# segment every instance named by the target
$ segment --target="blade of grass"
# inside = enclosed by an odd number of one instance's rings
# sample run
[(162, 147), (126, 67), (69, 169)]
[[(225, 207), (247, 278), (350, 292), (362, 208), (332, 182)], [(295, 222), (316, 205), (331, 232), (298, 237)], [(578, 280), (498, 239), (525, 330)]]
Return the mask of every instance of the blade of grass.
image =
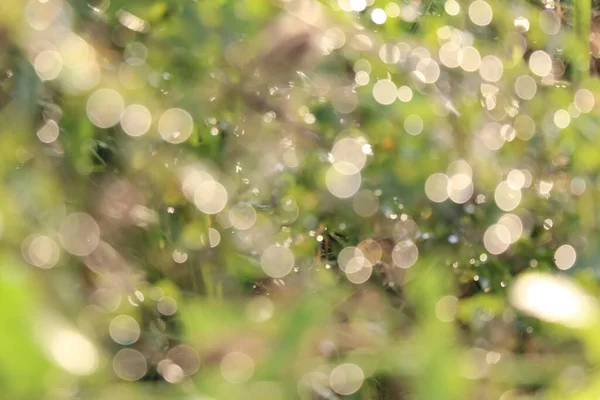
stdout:
[[(573, 3), (574, 10), (573, 25), (575, 33), (580, 40), (588, 47), (591, 30), (592, 8), (592, 4), (591, 0), (575, 0)], [(585, 57), (585, 61), (581, 61), (586, 65), (586, 68), (576, 68), (576, 73), (574, 77), (576, 81), (580, 81), (589, 76), (589, 67), (588, 69), (590, 54), (588, 49)]]

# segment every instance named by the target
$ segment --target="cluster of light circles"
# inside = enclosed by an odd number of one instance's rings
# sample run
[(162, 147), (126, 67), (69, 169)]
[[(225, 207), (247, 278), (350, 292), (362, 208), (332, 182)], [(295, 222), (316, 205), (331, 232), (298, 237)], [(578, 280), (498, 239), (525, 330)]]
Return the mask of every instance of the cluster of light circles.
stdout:
[(504, 66), (502, 60), (495, 55), (488, 55), (482, 56), (478, 49), (473, 46), (473, 37), (471, 33), (447, 26), (438, 29), (437, 36), (441, 43), (438, 53), (438, 57), (441, 64), (448, 68), (453, 69), (459, 68), (466, 72), (471, 73), (478, 72), (484, 82), (493, 83), (500, 81), (504, 72)]
[(338, 266), (345, 274), (349, 281), (355, 284), (360, 284), (366, 282), (372, 274), (373, 265), (370, 259), (357, 247), (350, 246), (343, 249), (339, 254), (337, 260)]
[(446, 173), (434, 173), (426, 180), (425, 187), (425, 194), (432, 202), (440, 203), (449, 199), (458, 204), (462, 204), (467, 202), (472, 197), (474, 190), (472, 169), (468, 162), (461, 159), (450, 164)]
[[(403, 102), (409, 102), (412, 98), (412, 90), (406, 86), (397, 87), (395, 83), (390, 79), (379, 79), (373, 86), (372, 93), (374, 98), (379, 104), (386, 105), (392, 105), (397, 99)], [(424, 83), (434, 83), (439, 78), (440, 74), (439, 66), (435, 60), (428, 58), (423, 58), (417, 64), (414, 71), (414, 76), (420, 81)], [(367, 72), (359, 71), (356, 77), (357, 83), (364, 85), (368, 83), (370, 79)]]
[(206, 214), (216, 214), (222, 211), (225, 207), (228, 201), (228, 193), (225, 187), (213, 177), (213, 174), (201, 166), (190, 166), (180, 169), (179, 176), (181, 185), (181, 189), (185, 197), (190, 201), (194, 203), (199, 210)]
[[(85, 92), (97, 86), (102, 81), (102, 70), (99, 64), (96, 50), (83, 38), (71, 31), (70, 13), (62, 0), (29, 0), (24, 11), (25, 20), (30, 28), (28, 40), (28, 50), (31, 62), (38, 77), (43, 81), (57, 80), (68, 92)], [(86, 113), (93, 124), (101, 128), (110, 128), (120, 122), (124, 132), (133, 137), (138, 137), (148, 132), (152, 123), (152, 116), (148, 108), (139, 104), (133, 104), (125, 108), (125, 101), (120, 93), (113, 89), (103, 88), (95, 91), (89, 96), (86, 106)], [(158, 131), (163, 140), (176, 144), (181, 143), (189, 138), (193, 130), (193, 120), (188, 112), (179, 108), (165, 110), (158, 120)], [(146, 79), (138, 76), (134, 69), (145, 64), (148, 51), (143, 44), (136, 42), (127, 45), (124, 52), (125, 61), (118, 70), (120, 84), (129, 89), (136, 89), (144, 85)], [(44, 143), (53, 143), (57, 138), (59, 133), (58, 120), (47, 119), (45, 124), (38, 130), (38, 138)], [(122, 10), (118, 12), (120, 22), (133, 31), (143, 31), (135, 21), (140, 19)]]
[(552, 116), (552, 120), (555, 126), (560, 129), (566, 129), (571, 123), (572, 119), (578, 118), (583, 113), (588, 113), (593, 110), (595, 103), (595, 99), (593, 93), (586, 89), (578, 89), (574, 96), (574, 101), (568, 105), (567, 109), (559, 109), (555, 111)]
[[(359, 243), (356, 247), (352, 246), (345, 247), (338, 255), (337, 262), (338, 267), (344, 272), (348, 280), (355, 284), (361, 284), (365, 282), (370, 278), (374, 266), (380, 262), (383, 252), (381, 245), (377, 241), (370, 239), (366, 239)], [(419, 258), (419, 252), (417, 246), (410, 240), (402, 240), (395, 245), (391, 253), (392, 260), (395, 267), (407, 269), (413, 266)]]
[(26, 238), (21, 245), (21, 252), (24, 260), (31, 265), (43, 269), (49, 269), (54, 267), (59, 260), (60, 254), (60, 249), (57, 243), (51, 236), (35, 234)]
[[(522, 125), (520, 127), (522, 131), (520, 137), (525, 140), (530, 138), (533, 134), (535, 130), (535, 123), (533, 127), (527, 125), (531, 121), (527, 120), (519, 122), (519, 116), (515, 120), (515, 126), (508, 124), (502, 124), (495, 122), (487, 122), (477, 133), (477, 137), (486, 148), (493, 151), (499, 150), (507, 142), (511, 142), (518, 134), (518, 124)], [(486, 102), (488, 109), (494, 108), (496, 103), (495, 96), (498, 92), (498, 88), (494, 87), (493, 86), (492, 91), (486, 95), (484, 102)], [(524, 115), (523, 114), (523, 118), (530, 118)]]
[(514, 214), (504, 214), (498, 221), (497, 223), (490, 226), (485, 232), (483, 238), (483, 242), (484, 246), (489, 253), (496, 255), (503, 253), (509, 248), (509, 246), (519, 240), (523, 233), (523, 223), (520, 217)]
[[(104, 129), (112, 127), (120, 123), (121, 127), (126, 134), (132, 137), (138, 137), (147, 133), (152, 125), (152, 115), (148, 108), (139, 104), (132, 104), (126, 107), (124, 99), (120, 93), (112, 89), (103, 88), (95, 91), (88, 98), (86, 105), (86, 112), (91, 122), (98, 127)], [(193, 119), (188, 112), (180, 108), (172, 108), (163, 112), (158, 121), (158, 131), (162, 139), (169, 143), (178, 144), (185, 142), (191, 136), (194, 126)], [(44, 137), (51, 137), (59, 135), (52, 131), (43, 132)], [(51, 128), (45, 127), (46, 131)], [(37, 136), (42, 136), (39, 132)]]
[[(404, 4), (401, 6), (394, 2), (389, 2), (382, 8), (377, 7), (368, 10), (368, 18), (374, 23), (378, 25), (382, 25), (390, 18), (400, 18), (408, 22), (415, 22), (420, 14), (419, 10), (417, 5), (410, 4)], [(364, 12), (369, 7), (374, 5), (374, 0), (338, 0), (337, 4), (340, 9), (347, 12)]]
[(24, 33), (27, 37), (28, 52), (34, 69), (40, 80), (45, 81), (59, 80), (65, 89), (72, 92), (80, 92), (89, 90), (98, 84), (101, 78), (101, 70), (99, 66), (95, 50), (81, 37), (71, 31), (71, 20), (70, 13), (63, 0), (29, 0), (25, 6), (24, 11), (25, 20), (30, 30)]
[(182, 371), (185, 376), (190, 376), (197, 372), (200, 367), (201, 363), (200, 358), (196, 350), (190, 346), (185, 344), (180, 344), (170, 349), (167, 353), (167, 360), (171, 361), (180, 367)]
[[(335, 366), (327, 365), (321, 365), (311, 372), (308, 373), (301, 378), (299, 383), (298, 390), (303, 394), (305, 390), (316, 393), (321, 397), (330, 397), (333, 395), (332, 391), (343, 396), (349, 396), (359, 391), (363, 384), (365, 379), (365, 373), (360, 366), (347, 362)], [(300, 397), (305, 398), (305, 396)]]
[(362, 180), (361, 171), (365, 165), (367, 160), (367, 154), (370, 153), (370, 147), (365, 139), (361, 137), (357, 138), (345, 137), (336, 142), (333, 147), (331, 153), (332, 164), (326, 172), (325, 181), (327, 188), (332, 195), (342, 199), (349, 198), (357, 193), (361, 185)]
[[(192, 375), (197, 372), (200, 366), (200, 359), (198, 354), (190, 345), (180, 344), (168, 350), (164, 359), (158, 362), (156, 369), (164, 378), (169, 383), (179, 383), (186, 377)], [(113, 369), (116, 375), (121, 379), (127, 381), (135, 381), (143, 378), (146, 374), (149, 367), (147, 358), (138, 350), (131, 348), (124, 348), (117, 352), (113, 358)]]
[(182, 382), (186, 377), (195, 374), (200, 366), (200, 359), (196, 351), (190, 346), (182, 344), (171, 348), (167, 353), (167, 357), (159, 362), (157, 365), (157, 370), (168, 383), (176, 384)]
[[(382, 61), (387, 64), (397, 64), (399, 63), (409, 70), (417, 85), (430, 84), (437, 82), (441, 75), (441, 71), (439, 63), (434, 59), (429, 51), (423, 47), (413, 47), (407, 43), (400, 42), (398, 43), (385, 43), (380, 46), (379, 51), (379, 56)], [(398, 87), (389, 76), (388, 77), (376, 80), (372, 88), (372, 95), (376, 102), (383, 105), (391, 105), (397, 100), (404, 102), (409, 102), (413, 97), (412, 89), (405, 85)], [(369, 75), (371, 71), (371, 67), (367, 60), (360, 59), (355, 63), (354, 68), (356, 73), (355, 80), (361, 86), (367, 85), (371, 79)], [(443, 60), (444, 53), (443, 50), (439, 59)]]

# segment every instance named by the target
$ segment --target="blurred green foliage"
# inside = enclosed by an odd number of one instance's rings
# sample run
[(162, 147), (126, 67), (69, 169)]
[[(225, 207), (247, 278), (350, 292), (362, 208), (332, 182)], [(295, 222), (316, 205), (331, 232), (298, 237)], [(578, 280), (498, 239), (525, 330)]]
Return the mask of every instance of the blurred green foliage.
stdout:
[(5, 398), (16, 399), (502, 399), (595, 399), (600, 397), (598, 234), (600, 84), (596, 76), (596, 1), (337, 0), (69, 0), (2, 0), (0, 7), (0, 241), (0, 312), (0, 380)]

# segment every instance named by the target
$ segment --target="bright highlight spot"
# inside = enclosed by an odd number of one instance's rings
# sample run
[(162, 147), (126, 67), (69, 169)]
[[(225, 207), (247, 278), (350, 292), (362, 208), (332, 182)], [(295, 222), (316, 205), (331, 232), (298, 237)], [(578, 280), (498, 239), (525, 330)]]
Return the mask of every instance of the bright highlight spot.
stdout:
[(566, 244), (561, 246), (555, 251), (554, 256), (554, 261), (557, 267), (562, 270), (567, 270), (571, 268), (575, 264), (576, 258), (576, 250), (570, 245)]
[(152, 118), (150, 111), (145, 107), (134, 103), (126, 108), (121, 118), (121, 126), (124, 132), (133, 137), (137, 137), (146, 133), (151, 126)]
[(376, 101), (381, 104), (385, 105), (389, 105), (393, 103), (396, 99), (397, 95), (397, 89), (395, 84), (391, 80), (387, 79), (383, 79), (376, 82), (373, 87), (373, 95)]
[(177, 144), (184, 142), (190, 137), (193, 129), (193, 120), (190, 114), (185, 110), (177, 108), (173, 108), (164, 112), (161, 116), (158, 123), (158, 128), (160, 136), (166, 141), (170, 143)]
[(117, 92), (111, 89), (98, 89), (88, 99), (86, 109), (88, 117), (93, 124), (100, 128), (109, 128), (119, 123), (124, 110), (124, 102), (122, 96)]
[(384, 10), (380, 8), (375, 8), (371, 13), (371, 18), (374, 23), (379, 25), (384, 24), (387, 19), (387, 16)]
[(419, 252), (417, 247), (412, 241), (407, 240), (397, 243), (392, 252), (392, 258), (395, 265), (400, 268), (406, 269), (412, 267), (416, 262), (419, 256)]
[(45, 81), (50, 80), (56, 79), (62, 70), (63, 66), (63, 62), (62, 58), (58, 52), (52, 50), (48, 50), (42, 52), (35, 58), (34, 65), (35, 70), (40, 79)]
[(79, 256), (86, 256), (92, 253), (98, 246), (100, 242), (100, 230), (98, 225), (92, 217), (84, 213), (74, 213), (66, 217), (62, 223), (59, 230), (59, 235), (60, 241), (65, 250), (74, 255)]
[(120, 350), (113, 358), (113, 369), (116, 375), (121, 379), (127, 381), (135, 381), (140, 379), (147, 373), (147, 363), (146, 359), (142, 353), (136, 350), (130, 348), (126, 348)]
[(490, 5), (486, 2), (482, 0), (476, 0), (470, 4), (468, 10), (468, 14), (471, 21), (475, 24), (479, 26), (485, 26), (490, 24), (492, 20), (493, 15), (493, 11)]
[(518, 277), (510, 292), (510, 299), (514, 306), (527, 313), (546, 321), (565, 325), (574, 328), (581, 328), (595, 324), (598, 316), (597, 303), (578, 286), (570, 280), (564, 277), (538, 273), (529, 273)]
[(260, 262), (263, 270), (267, 275), (273, 278), (283, 278), (291, 272), (294, 266), (295, 260), (294, 254), (289, 248), (275, 245), (266, 248), (262, 254)]
[(347, 363), (339, 365), (331, 372), (329, 380), (332, 389), (337, 393), (341, 395), (350, 395), (358, 391), (362, 385), (364, 380), (364, 374), (361, 368), (354, 364)]

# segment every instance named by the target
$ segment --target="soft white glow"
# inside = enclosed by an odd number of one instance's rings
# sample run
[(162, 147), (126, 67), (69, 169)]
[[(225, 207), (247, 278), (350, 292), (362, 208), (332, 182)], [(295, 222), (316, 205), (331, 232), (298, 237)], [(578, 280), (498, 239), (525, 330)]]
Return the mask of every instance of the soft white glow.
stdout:
[(597, 303), (578, 286), (570, 280), (564, 277), (538, 273), (529, 273), (518, 277), (510, 292), (510, 299), (514, 306), (529, 314), (546, 321), (563, 324), (570, 327), (577, 328), (589, 326), (595, 323), (598, 315)]

